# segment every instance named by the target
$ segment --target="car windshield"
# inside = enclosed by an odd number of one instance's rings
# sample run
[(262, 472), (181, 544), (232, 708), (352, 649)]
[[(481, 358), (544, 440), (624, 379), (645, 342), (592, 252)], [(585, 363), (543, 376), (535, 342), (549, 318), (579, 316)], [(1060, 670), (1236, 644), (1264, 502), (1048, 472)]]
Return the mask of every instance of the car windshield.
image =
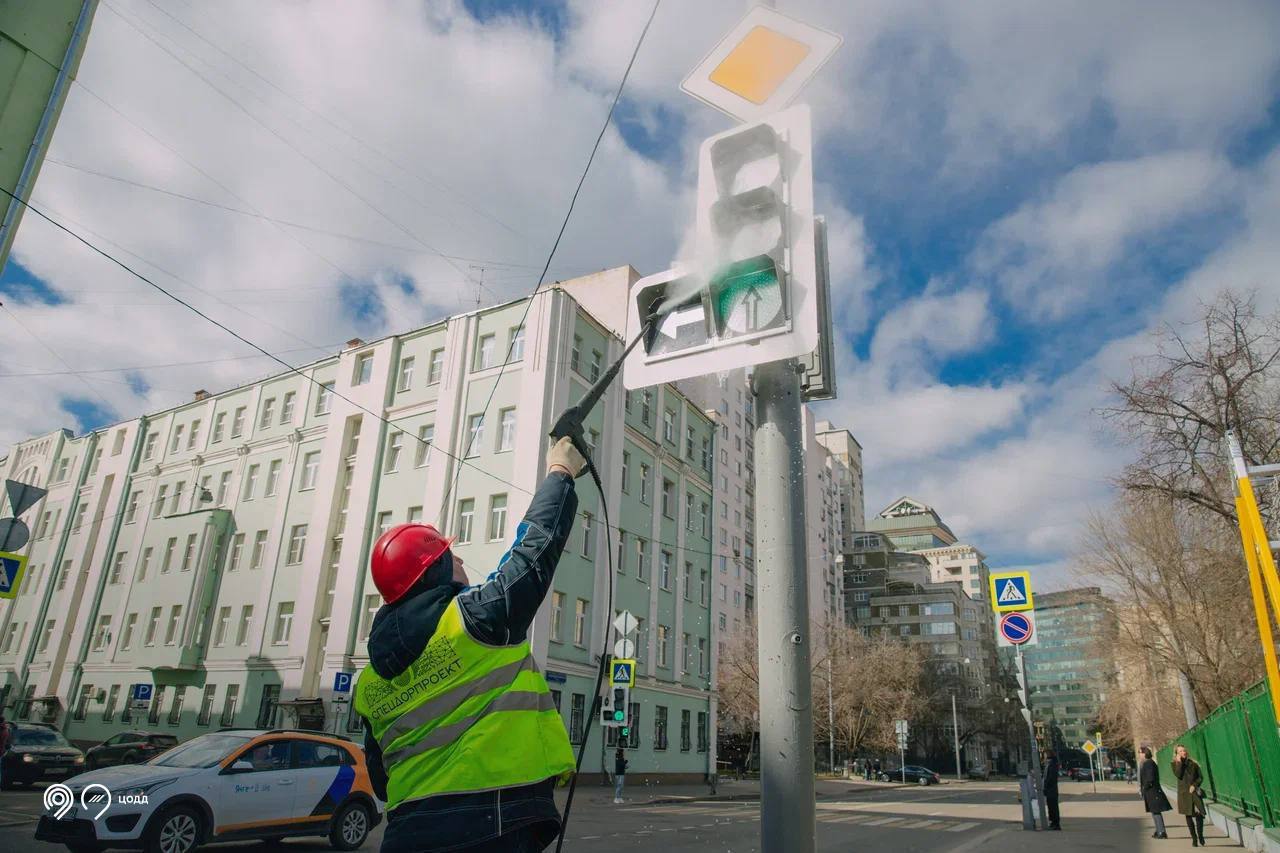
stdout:
[(61, 733), (52, 729), (34, 728), (16, 728), (13, 732), (12, 745), (19, 746), (70, 747), (72, 746)]
[(192, 768), (205, 768), (215, 766), (231, 752), (249, 741), (249, 737), (243, 735), (225, 734), (209, 734), (194, 739), (174, 748), (151, 760), (148, 764), (160, 766)]

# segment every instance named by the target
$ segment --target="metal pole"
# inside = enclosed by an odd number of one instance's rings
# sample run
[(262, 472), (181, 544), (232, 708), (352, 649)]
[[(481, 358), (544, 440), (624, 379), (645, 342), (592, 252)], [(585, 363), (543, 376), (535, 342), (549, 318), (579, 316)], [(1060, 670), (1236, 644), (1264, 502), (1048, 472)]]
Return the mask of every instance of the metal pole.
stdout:
[(1088, 757), (1090, 764), (1091, 780), (1093, 791), (1093, 793), (1097, 794), (1096, 783), (1096, 776), (1094, 770), (1094, 766), (1093, 755), (1089, 753)]
[(771, 604), (758, 610), (761, 754), (761, 853), (813, 853), (815, 846), (814, 756), (805, 522), (801, 395), (797, 362), (791, 359), (757, 366), (754, 376), (757, 418), (755, 434), (758, 575), (760, 600)]
[(828, 712), (829, 761), (831, 772), (835, 774), (834, 723), (833, 692), (832, 685), (832, 648), (829, 640), (827, 654), (827, 668), (828, 682), (827, 686)]
[[(1034, 725), (1028, 712), (1027, 722), (1030, 741), (1030, 767), (1033, 778), (1032, 786), (1037, 795), (1040, 824), (1043, 828), (1048, 828), (1047, 805), (1043, 788), (1043, 781), (1037, 742), (1036, 742)], [(1027, 709), (1030, 713), (1031, 691), (1026, 672), (1025, 659), (1020, 645), (1017, 652), (1018, 662), (1023, 678), (1023, 682), (1027, 687)]]
[(958, 721), (956, 705), (956, 697), (954, 692), (951, 693), (951, 705), (953, 720), (953, 732), (956, 766), (956, 775), (957, 781), (962, 781), (961, 772), (961, 754), (958, 733)]
[(1187, 728), (1190, 729), (1195, 727), (1199, 721), (1190, 680), (1184, 671), (1178, 670), (1178, 679), (1181, 692), (1181, 696)]

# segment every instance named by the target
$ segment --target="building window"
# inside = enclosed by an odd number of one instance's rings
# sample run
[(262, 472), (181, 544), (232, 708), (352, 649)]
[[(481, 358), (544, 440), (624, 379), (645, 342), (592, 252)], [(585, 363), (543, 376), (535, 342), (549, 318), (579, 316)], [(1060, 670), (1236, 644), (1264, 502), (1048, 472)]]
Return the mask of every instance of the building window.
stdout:
[(669, 519), (674, 519), (674, 491), (675, 487), (673, 482), (664, 478), (662, 482), (661, 507), (662, 514)]
[[(177, 425), (174, 431), (172, 438), (169, 453), (176, 453), (180, 448), (185, 428), (185, 425)], [(97, 462), (99, 457), (95, 456), (94, 462), (90, 473), (95, 473)]]
[(250, 569), (255, 570), (262, 567), (267, 542), (268, 530), (261, 530), (256, 532), (251, 554)]
[(468, 417), (468, 433), (469, 437), (467, 446), (465, 456), (469, 458), (480, 455), (480, 450), (482, 446), (483, 438), (484, 414), (474, 414)]
[(151, 608), (144, 636), (144, 646), (154, 646), (155, 642), (155, 637), (158, 630), (159, 623), (162, 613), (162, 608), (158, 606)]
[(253, 500), (254, 493), (260, 465), (254, 464), (249, 466), (246, 472), (244, 488), (242, 494), (242, 500), (247, 501)]
[(507, 494), (493, 495), (490, 499), (488, 526), (488, 541), (497, 541), (505, 538), (505, 530), (507, 515)]
[(585, 694), (573, 693), (571, 697), (571, 708), (569, 730), (569, 738), (571, 743), (578, 744), (582, 742), (585, 716)]
[(510, 362), (522, 361), (524, 351), (525, 329), (523, 325), (512, 328), (509, 333), (509, 340), (507, 361)]
[(360, 638), (361, 642), (367, 642), (370, 634), (373, 622), (377, 612), (381, 606), (381, 596), (375, 593), (365, 596), (360, 629)]
[(415, 468), (421, 468), (429, 465), (429, 455), (434, 438), (434, 424), (428, 424), (420, 427), (418, 433), (418, 441), (415, 451)]
[(652, 393), (650, 389), (643, 389), (641, 399), (641, 418), (642, 422), (646, 427), (652, 424)]
[(590, 513), (583, 513), (582, 518), (582, 525), (581, 556), (585, 558), (590, 559), (592, 555), (593, 528), (593, 518)]
[(551, 621), (550, 628), (550, 639), (557, 642), (561, 641), (562, 637), (561, 629), (562, 629), (563, 612), (565, 596), (563, 592), (553, 591), (552, 596)]
[(707, 568), (700, 568), (700, 578), (699, 601), (704, 606), (708, 604), (709, 594), (709, 572)]
[(122, 635), (120, 649), (125, 650), (130, 649), (135, 628), (137, 621), (137, 613), (130, 613), (126, 618), (125, 626)]
[(444, 348), (439, 348), (434, 350), (430, 354), (428, 368), (428, 384), (433, 385), (439, 383), (442, 377), (444, 358)]
[(268, 471), (264, 491), (264, 497), (271, 497), (275, 496), (278, 490), (279, 479), (283, 464), (283, 460), (277, 459), (271, 461), (268, 466)]
[(170, 610), (170, 615), (165, 636), (165, 646), (175, 645), (177, 642), (182, 609), (182, 605), (173, 605)]
[(709, 747), (709, 716), (707, 712), (699, 711), (697, 715), (697, 752), (702, 753), (708, 752)]
[(257, 723), (257, 728), (271, 728), (275, 726), (280, 690), (280, 685), (264, 685), (261, 698)]
[(397, 471), (402, 449), (404, 436), (403, 432), (398, 430), (393, 432), (389, 435), (384, 464), (384, 473), (393, 473)]
[(185, 545), (184, 550), (181, 567), (182, 572), (190, 571), (195, 561), (197, 542), (197, 533), (188, 534)]
[(495, 334), (487, 334), (480, 337), (477, 345), (476, 370), (482, 370), (493, 366), (494, 362)]
[(170, 711), (167, 722), (171, 726), (176, 726), (180, 723), (181, 714), (186, 686), (176, 686), (175, 689)]
[(225, 506), (232, 471), (228, 470), (222, 472), (219, 477), (219, 481), (217, 493), (215, 500), (216, 506)]
[(93, 651), (101, 651), (106, 648), (110, 638), (111, 614), (103, 614), (99, 618), (93, 641)]
[(693, 426), (686, 426), (686, 439), (685, 456), (687, 460), (692, 461), (695, 456), (695, 452), (696, 432)]
[(622, 456), (621, 486), (623, 493), (629, 493), (630, 489), (630, 473), (631, 457), (629, 451), (624, 450)]
[(457, 544), (470, 544), (472, 537), (474, 509), (474, 499), (465, 499), (458, 502), (457, 528)]
[[(152, 514), (152, 518), (158, 519), (163, 516), (166, 499), (168, 486), (163, 484), (158, 487)], [(78, 531), (83, 514), (83, 510), (81, 510), (81, 518), (77, 520), (75, 527)]]
[(236, 646), (242, 647), (247, 645), (249, 633), (252, 622), (254, 609), (253, 605), (244, 605), (241, 609), (241, 615), (237, 630), (236, 641)]
[(285, 393), (283, 400), (280, 419), (281, 424), (290, 424), (293, 418), (296, 396), (296, 392), (290, 391)]
[(408, 509), (406, 521), (412, 524), (418, 524), (422, 523), (423, 511), (423, 506), (420, 505), (411, 507)]
[(578, 598), (575, 603), (574, 643), (579, 646), (585, 646), (586, 642), (588, 603), (586, 599)]
[(168, 573), (171, 569), (174, 556), (176, 552), (177, 541), (177, 537), (170, 537), (166, 543), (165, 552), (162, 561), (161, 574)]
[(300, 490), (307, 490), (314, 489), (316, 485), (318, 474), (318, 469), (320, 462), (320, 451), (313, 451), (304, 455), (303, 460)]
[(264, 402), (262, 406), (259, 423), (259, 429), (264, 429), (270, 426), (272, 422), (274, 412), (275, 398), (267, 398)]
[(320, 384), (315, 403), (314, 412), (314, 416), (322, 416), (330, 413), (335, 383), (332, 381)]
[(691, 589), (692, 563), (687, 560), (684, 564), (684, 568), (681, 579), (683, 596), (686, 601), (691, 601)]
[(55, 626), (56, 620), (51, 619), (46, 621), (43, 632), (40, 639), (37, 650), (41, 652), (46, 651)]
[(616, 564), (615, 568), (618, 573), (624, 573), (626, 568), (626, 543), (627, 535), (625, 530), (618, 529)]
[(670, 657), (669, 640), (670, 630), (667, 626), (659, 625), (657, 631), (657, 654), (658, 658), (657, 665), (661, 667), (670, 667)]
[(666, 750), (668, 746), (667, 739), (667, 720), (668, 708), (658, 704), (655, 708), (654, 737), (654, 750), (659, 751)]
[(219, 609), (214, 631), (214, 646), (224, 646), (232, 610), (231, 606), (224, 606)]
[(94, 686), (90, 684), (86, 684), (81, 687), (80, 694), (77, 700), (73, 716), (74, 720), (85, 720), (87, 712), (87, 707), (93, 693)]
[(687, 709), (681, 709), (681, 744), (680, 748), (682, 752), (686, 752), (690, 751), (692, 747), (691, 736), (691, 711)]
[(672, 555), (669, 551), (660, 550), (659, 573), (660, 587), (664, 590), (671, 590), (670, 580)]
[(649, 502), (649, 477), (650, 469), (648, 463), (640, 463), (640, 499), (642, 503), (647, 505)]
[(672, 410), (666, 409), (663, 414), (663, 438), (667, 443), (675, 444), (675, 414)]
[(397, 391), (402, 392), (408, 391), (411, 388), (414, 371), (415, 358), (412, 356), (401, 357), (398, 378)]
[(195, 448), (197, 444), (201, 423), (201, 419), (195, 419), (192, 423), (186, 446), (187, 451)]
[(159, 436), (159, 432), (151, 432), (145, 440), (143, 456), (144, 460), (151, 460), (154, 456)]
[(279, 602), (273, 633), (273, 644), (282, 645), (289, 643), (292, 626), (294, 610), (294, 602)]
[(679, 652), (681, 664), (680, 668), (681, 674), (689, 674), (692, 656), (692, 639), (690, 634), (686, 632), (682, 634), (681, 645)]
[(500, 430), (497, 451), (508, 451), (513, 449), (516, 425), (516, 408), (507, 408), (500, 411)]
[(216, 689), (216, 685), (212, 684), (208, 684), (204, 686), (200, 707), (197, 718), (197, 724), (201, 726), (209, 726), (211, 719), (214, 700)]
[(180, 511), (184, 489), (185, 489), (185, 481), (178, 481), (175, 485), (170, 506), (170, 515), (175, 514)]
[(301, 563), (304, 555), (308, 525), (304, 524), (292, 526), (290, 533), (286, 564), (292, 565)]
[(685, 522), (686, 530), (690, 531), (694, 531), (694, 512), (695, 500), (693, 494), (687, 492), (685, 496)]
[(371, 379), (373, 363), (373, 353), (366, 353), (358, 356), (355, 360), (352, 383), (353, 387), (368, 383)]
[(390, 529), (392, 522), (393, 513), (389, 510), (380, 512), (375, 517), (375, 538), (380, 537)]
[(573, 339), (570, 357), (570, 367), (572, 371), (581, 374), (581, 353), (583, 342), (581, 336), (575, 335)]
[(220, 725), (226, 727), (233, 726), (238, 698), (239, 684), (228, 684), (227, 686), (223, 709), (220, 718)]
[(245, 533), (237, 533), (232, 538), (228, 556), (228, 563), (227, 572), (235, 572), (239, 567), (245, 539)]
[(709, 673), (708, 667), (707, 644), (706, 638), (698, 638), (697, 642), (698, 664), (698, 674), (702, 677), (707, 677)]
[(646, 571), (648, 541), (638, 536), (636, 540), (637, 562), (637, 579), (644, 580)]
[(593, 350), (591, 354), (591, 362), (589, 367), (588, 380), (594, 383), (598, 380), (601, 372), (602, 362), (602, 355), (599, 351)]

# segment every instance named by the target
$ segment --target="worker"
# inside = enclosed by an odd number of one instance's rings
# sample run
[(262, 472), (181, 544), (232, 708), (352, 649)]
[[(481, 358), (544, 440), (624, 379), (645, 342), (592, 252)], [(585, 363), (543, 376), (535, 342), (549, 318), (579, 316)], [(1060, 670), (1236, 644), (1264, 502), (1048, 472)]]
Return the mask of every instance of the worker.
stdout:
[(366, 758), (374, 791), (387, 805), (388, 819), (381, 847), (382, 852), (447, 851), (451, 853), (523, 853), (543, 850), (559, 834), (560, 818), (553, 797), (555, 785), (576, 767), (564, 723), (531, 651), (527, 632), (548, 590), (578, 507), (574, 483), (586, 462), (566, 437), (549, 449), (547, 472), (497, 569), (481, 585), (468, 586), (462, 560), (451, 551), (451, 541), (429, 525), (403, 524), (386, 531), (375, 543), (371, 559), (372, 578), (385, 602), (375, 616), (368, 642), (369, 663), (355, 686), (355, 706), (364, 721)]

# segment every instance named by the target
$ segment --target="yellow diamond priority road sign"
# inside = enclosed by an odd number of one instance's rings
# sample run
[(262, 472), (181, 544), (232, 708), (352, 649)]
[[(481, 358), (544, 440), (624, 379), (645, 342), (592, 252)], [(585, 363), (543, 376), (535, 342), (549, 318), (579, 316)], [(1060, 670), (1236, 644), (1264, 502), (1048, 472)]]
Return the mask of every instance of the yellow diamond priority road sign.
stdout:
[(758, 6), (751, 10), (699, 64), (680, 86), (685, 92), (743, 122), (752, 122), (785, 108), (841, 44), (842, 39), (839, 35), (804, 23), (766, 7)]

